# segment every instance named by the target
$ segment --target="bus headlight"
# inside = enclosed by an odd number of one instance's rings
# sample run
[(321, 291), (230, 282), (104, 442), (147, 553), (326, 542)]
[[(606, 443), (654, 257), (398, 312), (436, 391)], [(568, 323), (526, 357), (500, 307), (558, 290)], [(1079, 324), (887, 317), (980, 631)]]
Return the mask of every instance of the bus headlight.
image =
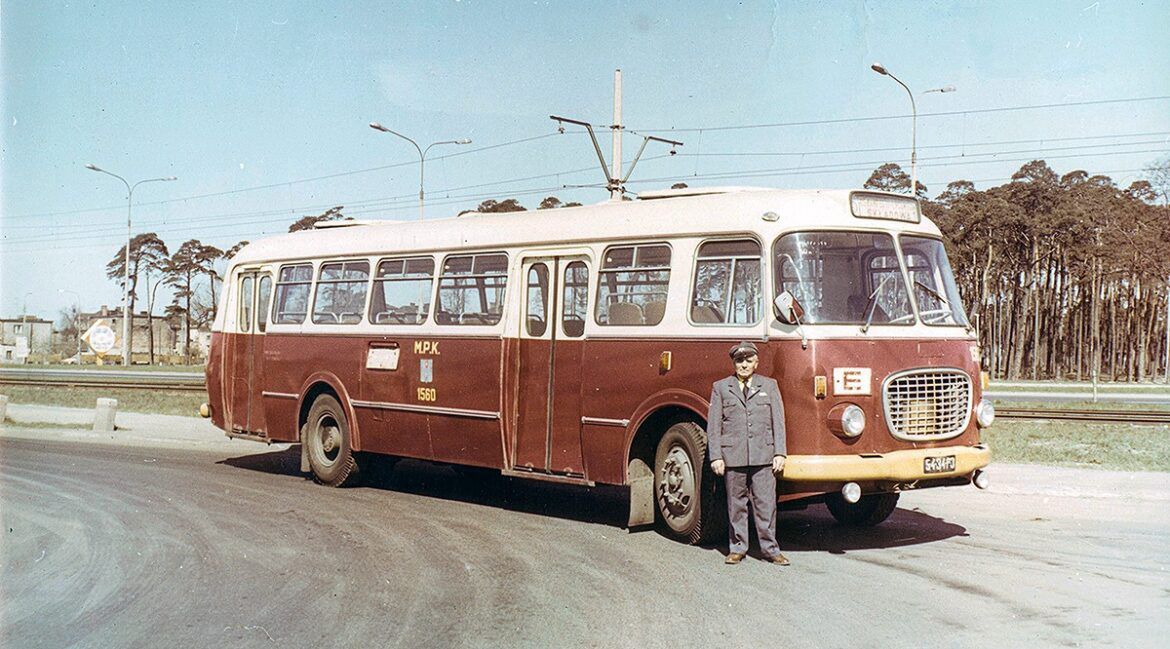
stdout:
[(983, 398), (976, 407), (976, 419), (979, 427), (984, 428), (991, 426), (995, 418), (995, 409), (990, 400)]
[(849, 437), (855, 437), (861, 434), (865, 427), (865, 412), (858, 406), (850, 404), (843, 411), (841, 417), (841, 427), (844, 434)]

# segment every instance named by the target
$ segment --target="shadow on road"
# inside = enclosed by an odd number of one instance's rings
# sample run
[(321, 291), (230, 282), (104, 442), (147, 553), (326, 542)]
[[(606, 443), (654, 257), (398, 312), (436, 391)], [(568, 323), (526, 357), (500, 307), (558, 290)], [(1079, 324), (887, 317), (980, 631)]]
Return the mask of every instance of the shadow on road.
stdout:
[[(361, 488), (376, 489), (462, 502), (526, 513), (625, 528), (627, 519), (627, 488), (604, 486), (589, 488), (505, 477), (497, 471), (471, 468), (454, 468), (422, 461), (375, 457)], [(898, 508), (883, 525), (871, 528), (851, 528), (837, 523), (823, 505), (812, 505), (803, 510), (782, 511), (778, 521), (778, 538), (784, 552), (825, 552), (841, 554), (851, 551), (909, 546), (935, 542), (967, 534), (964, 527), (916, 510)], [(302, 478), (299, 447), (294, 446), (285, 450), (228, 458), (218, 463), (241, 469)], [(727, 553), (727, 543), (711, 546)], [(752, 532), (752, 553), (759, 553)]]
[[(603, 485), (591, 488), (504, 477), (497, 471), (465, 467), (456, 468), (417, 460), (374, 457), (360, 488), (377, 489), (457, 501), (515, 511), (624, 528), (627, 520), (627, 488)], [(238, 468), (269, 473), (301, 477), (299, 446), (284, 450), (225, 459), (218, 463)]]
[(834, 554), (843, 554), (849, 551), (869, 549), (881, 549), (924, 544), (967, 535), (966, 528), (914, 509), (899, 508), (884, 522), (876, 527), (856, 528), (838, 524), (824, 505), (814, 505), (805, 510), (782, 512), (778, 522), (778, 536), (782, 550), (803, 551), (822, 551)]

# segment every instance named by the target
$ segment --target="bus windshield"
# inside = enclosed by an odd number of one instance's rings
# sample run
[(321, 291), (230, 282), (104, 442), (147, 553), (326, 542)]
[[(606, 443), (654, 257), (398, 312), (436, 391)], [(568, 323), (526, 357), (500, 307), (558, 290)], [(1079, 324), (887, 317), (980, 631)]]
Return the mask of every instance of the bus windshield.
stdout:
[(929, 325), (956, 325), (967, 326), (968, 322), (944, 248), (943, 241), (920, 236), (902, 235), (900, 242), (919, 312), (920, 320)]
[(801, 232), (782, 236), (774, 245), (774, 267), (776, 292), (789, 291), (799, 301), (804, 311), (803, 321), (807, 324), (878, 324), (911, 325), (915, 319), (891, 234), (860, 232)]

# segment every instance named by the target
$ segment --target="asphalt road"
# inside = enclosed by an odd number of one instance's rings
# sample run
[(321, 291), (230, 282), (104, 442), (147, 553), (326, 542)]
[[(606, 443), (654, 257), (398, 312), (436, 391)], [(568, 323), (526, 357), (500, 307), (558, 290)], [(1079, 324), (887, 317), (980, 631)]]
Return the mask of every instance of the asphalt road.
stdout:
[(738, 566), (723, 566), (723, 549), (682, 546), (653, 533), (624, 531), (622, 493), (498, 479), (486, 481), (463, 478), (446, 468), (404, 461), (370, 487), (340, 490), (321, 487), (297, 474), (297, 451), (246, 444), (213, 448), (151, 448), (0, 438), (0, 647), (699, 647), (977, 647), (1066, 646), (1166, 647), (1170, 623), (1170, 474), (1119, 473), (1035, 467), (999, 467), (990, 491), (958, 488), (909, 493), (884, 526), (863, 532), (841, 528), (821, 506), (782, 514), (778, 535), (793, 565), (785, 569), (752, 559)]

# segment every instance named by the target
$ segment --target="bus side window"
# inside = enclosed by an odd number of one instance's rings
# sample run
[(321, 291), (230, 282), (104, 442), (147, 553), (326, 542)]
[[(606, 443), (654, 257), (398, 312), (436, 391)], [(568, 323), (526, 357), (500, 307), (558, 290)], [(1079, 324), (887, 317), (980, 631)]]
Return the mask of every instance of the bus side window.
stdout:
[(321, 265), (314, 302), (313, 319), (314, 324), (356, 324), (362, 322), (369, 276), (370, 263), (366, 261), (327, 262)]
[(613, 247), (606, 251), (599, 274), (598, 296), (595, 311), (596, 322), (600, 325), (629, 326), (647, 326), (660, 324), (665, 314), (670, 272), (671, 248), (665, 244), (639, 244), (641, 245)]
[(369, 322), (376, 324), (405, 324), (416, 325), (425, 323), (429, 315), (434, 273), (434, 259), (428, 258), (399, 258), (380, 261), (377, 267), (369, 312)]
[(453, 255), (445, 258), (439, 282), (437, 306), (435, 318), (439, 325), (497, 325), (502, 318), (507, 277), (508, 259), (505, 253), (491, 253), (470, 255)]
[(281, 267), (276, 285), (273, 324), (300, 324), (304, 322), (308, 309), (308, 300), (312, 283), (312, 264), (295, 264)]
[(258, 284), (257, 319), (258, 330), (265, 333), (268, 317), (272, 285), (272, 280), (271, 275), (265, 274), (260, 277)]
[(573, 261), (566, 266), (563, 285), (564, 293), (562, 301), (562, 330), (567, 337), (577, 338), (583, 336), (587, 308), (589, 271), (585, 263), (578, 261)]
[(242, 333), (249, 333), (251, 330), (251, 319), (253, 299), (254, 275), (249, 274), (242, 277), (240, 281), (238, 331)]
[(747, 325), (758, 323), (763, 311), (761, 305), (762, 300), (761, 285), (762, 250), (758, 241), (750, 240), (708, 241), (699, 248), (692, 292), (690, 319), (693, 324), (724, 324)]

